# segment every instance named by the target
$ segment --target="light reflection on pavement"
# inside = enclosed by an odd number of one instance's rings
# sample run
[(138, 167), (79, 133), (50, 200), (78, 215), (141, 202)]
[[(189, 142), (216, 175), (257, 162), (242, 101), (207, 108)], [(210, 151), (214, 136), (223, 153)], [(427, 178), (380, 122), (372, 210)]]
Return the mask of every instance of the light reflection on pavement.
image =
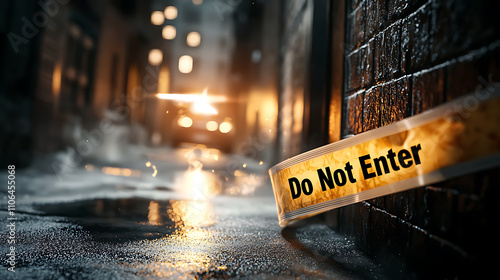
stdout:
[[(334, 278), (359, 279), (357, 272), (336, 269), (323, 261), (293, 247), (282, 238), (278, 224), (274, 199), (264, 166), (257, 161), (230, 158), (223, 155), (213, 156), (213, 150), (209, 154), (209, 158), (204, 160), (204, 151), (191, 150), (192, 154), (183, 153), (187, 162), (171, 161), (180, 157), (172, 154), (163, 154), (163, 161), (149, 157), (112, 169), (104, 169), (111, 173), (102, 172), (104, 166), (94, 163), (91, 171), (84, 167), (71, 173), (65, 180), (61, 181), (34, 170), (26, 171), (20, 182), (26, 189), (25, 197), (19, 197), (18, 265), (15, 279), (35, 278), (40, 279), (145, 279), (183, 279), (232, 278), (236, 277), (264, 279), (330, 279)], [(353, 247), (331, 231), (323, 232), (318, 236), (317, 230), (305, 233), (309, 240), (323, 240), (332, 254), (341, 254), (355, 258), (363, 257)], [(157, 167), (159, 175), (153, 178), (144, 163), (151, 160)], [(7, 252), (6, 238), (3, 234), (0, 238), (0, 250)], [(4, 268), (0, 273), (0, 279), (10, 279), (11, 275)], [(238, 168), (228, 169), (225, 162), (237, 162)], [(4, 253), (0, 257), (1, 264), (6, 266), (6, 257)], [(138, 177), (126, 176), (134, 172), (142, 172)], [(0, 211), (1, 218), (5, 220), (7, 212)]]

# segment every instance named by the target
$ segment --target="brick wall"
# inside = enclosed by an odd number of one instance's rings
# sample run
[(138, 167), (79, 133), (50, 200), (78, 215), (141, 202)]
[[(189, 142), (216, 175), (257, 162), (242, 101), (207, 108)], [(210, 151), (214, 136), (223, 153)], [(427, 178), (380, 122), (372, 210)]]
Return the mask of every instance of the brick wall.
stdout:
[[(500, 22), (498, 14), (500, 2), (488, 1), (353, 0), (347, 2), (346, 18), (344, 92), (343, 135), (356, 134), (389, 124), (409, 116), (417, 114), (462, 95), (472, 92), (490, 82), (500, 82)], [(367, 201), (333, 211), (328, 214), (332, 227), (343, 233), (354, 237), (358, 246), (386, 268), (392, 276), (401, 277), (462, 278), (494, 271), (494, 254), (500, 247), (496, 237), (500, 235), (497, 224), (500, 219), (500, 170), (489, 170), (440, 183)]]

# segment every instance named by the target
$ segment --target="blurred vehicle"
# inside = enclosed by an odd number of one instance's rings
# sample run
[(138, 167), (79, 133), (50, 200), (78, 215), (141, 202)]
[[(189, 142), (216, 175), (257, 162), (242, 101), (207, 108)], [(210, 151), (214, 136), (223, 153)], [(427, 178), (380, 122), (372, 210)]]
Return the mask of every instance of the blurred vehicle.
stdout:
[(216, 148), (225, 152), (231, 152), (232, 148), (232, 139), (234, 135), (234, 129), (231, 118), (220, 115), (207, 115), (190, 112), (185, 112), (181, 110), (172, 127), (173, 139), (173, 143), (176, 147), (180, 146), (184, 143), (203, 144), (207, 146), (207, 147)]
[[(229, 114), (230, 108), (228, 103), (225, 102), (225, 98), (215, 97), (207, 97), (206, 91), (201, 95), (189, 95), (185, 94), (181, 95), (168, 94), (160, 95), (159, 98), (177, 100), (181, 100), (190, 106), (184, 105), (178, 112), (172, 124), (171, 132), (173, 145), (177, 147), (187, 144), (203, 144), (210, 148), (215, 148), (228, 153), (232, 151), (233, 141), (235, 133), (235, 128), (232, 119)], [(214, 103), (218, 105), (211, 105)]]

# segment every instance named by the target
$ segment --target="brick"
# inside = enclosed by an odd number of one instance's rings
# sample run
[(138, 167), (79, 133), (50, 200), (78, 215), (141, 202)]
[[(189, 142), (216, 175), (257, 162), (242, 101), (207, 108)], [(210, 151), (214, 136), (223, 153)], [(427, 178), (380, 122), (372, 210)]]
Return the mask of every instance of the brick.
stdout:
[(408, 248), (411, 253), (409, 254), (407, 259), (408, 267), (409, 272), (416, 274), (422, 279), (430, 279), (430, 277), (424, 277), (428, 269), (426, 261), (428, 257), (427, 255), (430, 253), (427, 248), (428, 240), (428, 234), (424, 231), (411, 227), (410, 241), (408, 245)]
[(356, 203), (355, 205), (354, 212), (355, 218), (352, 222), (354, 225), (354, 237), (357, 243), (362, 247), (361, 249), (365, 252), (369, 250), (368, 245), (368, 240), (370, 232), (369, 231), (369, 226), (371, 217), (371, 213), (370, 209), (371, 207), (364, 203)]
[(412, 219), (411, 218), (411, 223), (420, 228), (425, 228), (427, 224), (426, 225), (427, 218), (426, 220), (427, 206), (427, 193), (428, 193), (425, 187), (421, 187), (414, 189), (415, 200), (414, 209), (414, 215)]
[(364, 39), (364, 35), (366, 22), (365, 11), (365, 3), (363, 2), (360, 6), (355, 9), (352, 14), (348, 16), (348, 22), (347, 20), (348, 28), (348, 32), (346, 37), (348, 41), (348, 47), (347, 45), (348, 52), (358, 47), (363, 43)]
[(351, 0), (350, 3), (351, 10), (352, 8), (353, 10), (357, 8), (363, 0)]
[(459, 279), (464, 277), (464, 271), (470, 268), (466, 264), (461, 249), (449, 243), (437, 236), (433, 235), (429, 235), (427, 240), (426, 245), (431, 253), (424, 261), (426, 265), (425, 269), (425, 273), (430, 275), (432, 272), (432, 278), (437, 279)]
[(488, 66), (487, 77), (484, 77), (487, 82), (488, 83), (495, 82), (499, 82), (500, 80), (500, 44), (489, 50), (488, 54), (488, 58), (489, 64)]
[(384, 209), (386, 204), (386, 196), (381, 196), (383, 197), (372, 198), (374, 199), (367, 200), (368, 203), (373, 206), (379, 208)]
[(402, 17), (403, 15), (407, 13), (411, 6), (410, 4), (411, 0), (389, 0), (387, 4), (388, 6), (388, 17), (390, 22), (393, 22)]
[(500, 23), (497, 12), (500, 8), (500, 3), (497, 1), (450, 1), (436, 0), (432, 2), (432, 19), (431, 28), (432, 32), (431, 43), (431, 55), (432, 62), (437, 63), (441, 62), (465, 53), (471, 50), (482, 46), (486, 43), (499, 38), (500, 27)]
[(406, 277), (407, 273), (406, 260), (411, 253), (408, 249), (409, 241), (410, 243), (411, 233), (412, 229), (408, 227), (405, 223), (393, 218), (394, 222), (393, 227), (393, 235), (388, 238), (387, 250), (390, 251), (386, 263), (387, 263), (386, 267), (388, 267), (388, 273), (391, 278), (397, 279), (401, 279)]
[(360, 83), (362, 87), (366, 88), (372, 85), (373, 69), (373, 55), (374, 41), (372, 38), (367, 44), (360, 48), (358, 53), (359, 55), (359, 60), (361, 64), (359, 68), (360, 70), (359, 76), (360, 78)]
[(400, 67), (400, 51), (401, 35), (400, 33), (401, 23), (395, 23), (384, 31), (378, 34), (375, 38), (375, 50), (373, 58), (374, 62), (375, 72), (374, 76), (377, 81), (381, 81), (388, 80), (398, 75)]
[(449, 192), (444, 192), (440, 190), (439, 184), (434, 185), (436, 186), (426, 187), (428, 192), (427, 197), (427, 208), (428, 212), (426, 229), (432, 234), (435, 234), (444, 238), (449, 238), (452, 236), (452, 232), (454, 228), (453, 220), (454, 216), (454, 199), (453, 195)]
[(380, 127), (380, 99), (381, 87), (377, 86), (366, 91), (364, 98), (363, 105), (364, 110), (363, 111), (363, 131), (367, 131), (376, 128)]
[(401, 26), (401, 21), (390, 26), (385, 32), (385, 36), (386, 40), (385, 44), (386, 62), (387, 72), (389, 80), (393, 78), (399, 73), (400, 61), (400, 56), (401, 32), (400, 34)]
[(346, 111), (347, 118), (347, 122), (345, 132), (345, 134), (357, 134), (362, 132), (363, 112), (363, 104), (364, 92), (361, 92), (352, 97), (351, 97), (346, 100), (347, 106), (347, 113)]
[(396, 98), (391, 92), (391, 84), (386, 84), (382, 86), (381, 86), (380, 111), (380, 118), (381, 126), (384, 126), (393, 122), (391, 118), (392, 107), (395, 102), (394, 98)]
[(383, 85), (381, 93), (381, 106), (380, 104), (381, 125), (384, 126), (400, 120), (407, 117), (411, 114), (410, 102), (409, 83), (409, 77), (405, 77), (391, 83)]
[(366, 20), (365, 39), (366, 41), (372, 38), (375, 34), (383, 29), (387, 24), (387, 9), (386, 4), (384, 0), (374, 0), (370, 1), (366, 1)]
[(476, 180), (477, 178), (473, 175), (469, 175), (465, 176), (461, 176), (457, 178), (443, 182), (440, 185), (442, 188), (459, 192), (463, 194), (472, 195), (476, 195), (475, 191), (475, 185), (477, 185)]
[(370, 229), (371, 233), (368, 237), (370, 251), (369, 255), (376, 261), (380, 263), (385, 263), (390, 256), (392, 252), (388, 249), (391, 243), (391, 239), (395, 237), (394, 233), (398, 220), (392, 217), (385, 212), (381, 211), (377, 208), (372, 208), (371, 214)]
[(390, 195), (386, 196), (386, 210), (390, 213), (405, 221), (409, 221), (413, 218), (414, 212), (413, 210), (415, 205), (415, 193), (412, 189), (408, 191), (400, 192)]
[(413, 103), (412, 114), (414, 115), (423, 112), (440, 104), (444, 102), (444, 95), (445, 97), (444, 88), (444, 68), (440, 68), (424, 73), (414, 74), (412, 80), (413, 80), (412, 85), (412, 105)]
[(347, 91), (351, 91), (359, 89), (361, 86), (361, 80), (360, 73), (361, 71), (359, 57), (359, 50), (357, 50), (348, 55), (345, 61), (346, 75), (345, 74), (346, 80)]
[(401, 27), (401, 51), (400, 68), (401, 74), (405, 74), (409, 72), (410, 72), (410, 64), (411, 58), (409, 49), (410, 43), (410, 19), (406, 18), (402, 20)]
[(395, 103), (393, 103), (392, 108), (391, 117), (393, 121), (398, 121), (410, 116), (411, 114), (411, 106), (410, 108), (411, 100), (411, 96), (409, 86), (410, 77), (406, 77), (400, 79), (395, 82), (391, 88), (391, 92), (395, 97)]
[(385, 79), (386, 73), (387, 68), (386, 67), (385, 39), (385, 34), (386, 33), (382, 32), (378, 34), (377, 34), (374, 39), (374, 45), (375, 45), (373, 57), (374, 63), (374, 80), (377, 81), (382, 81)]
[(349, 205), (339, 209), (339, 222), (340, 226), (339, 229), (339, 233), (352, 236), (354, 233), (354, 226), (353, 221), (355, 218), (354, 214), (355, 212), (355, 206), (353, 205)]
[(403, 33), (402, 51), (405, 62), (405, 72), (414, 72), (428, 66), (430, 59), (430, 34), (429, 32), (431, 15), (430, 10), (430, 5), (424, 5), (424, 6), (411, 15), (405, 20), (402, 35)]
[(447, 74), (446, 78), (447, 84), (447, 100), (451, 100), (470, 93), (474, 93), (478, 89), (482, 88), (482, 85), (480, 77), (487, 77), (486, 72), (488, 63), (486, 54), (469, 57), (468, 56), (466, 61), (461, 59), (448, 65), (447, 68)]

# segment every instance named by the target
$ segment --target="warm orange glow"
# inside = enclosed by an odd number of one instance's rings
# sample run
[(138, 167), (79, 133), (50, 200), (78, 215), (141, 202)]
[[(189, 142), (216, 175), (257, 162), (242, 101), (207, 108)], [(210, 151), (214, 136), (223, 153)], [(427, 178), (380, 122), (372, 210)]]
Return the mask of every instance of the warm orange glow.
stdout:
[(188, 128), (192, 126), (193, 122), (194, 121), (190, 118), (186, 116), (185, 116), (178, 118), (178, 125), (182, 127)]
[(161, 225), (162, 221), (161, 222), (160, 210), (159, 212), (160, 207), (159, 203), (152, 201), (151, 201), (148, 208), (148, 220), (149, 224), (154, 225)]
[(220, 132), (225, 133), (227, 133), (231, 131), (232, 129), (232, 125), (228, 122), (224, 121), (226, 122), (221, 123), (219, 127)]
[(155, 96), (160, 99), (169, 100), (188, 103), (195, 102), (201, 98), (206, 98), (206, 101), (210, 103), (215, 103), (224, 102), (228, 99), (224, 96), (216, 96), (212, 95), (204, 97), (202, 95), (198, 94), (187, 94), (165, 93), (159, 93)]
[(293, 106), (293, 124), (292, 129), (293, 133), (298, 134), (302, 132), (303, 127), (304, 107), (304, 101), (303, 96), (296, 98), (295, 102)]
[(191, 56), (187, 55), (184, 55), (179, 58), (178, 68), (181, 73), (185, 73), (186, 74), (192, 72), (193, 68), (193, 59)]
[(205, 102), (196, 102), (190, 107), (190, 111), (196, 114), (211, 115), (216, 115), (219, 113), (218, 112), (214, 107), (209, 104)]
[(203, 0), (192, 0), (193, 4), (198, 5), (202, 4), (203, 2)]
[(157, 169), (155, 165), (151, 165), (153, 164), (149, 161), (144, 164), (148, 167), (152, 167), (154, 171), (152, 175), (152, 177), (156, 177), (157, 173), (158, 173), (157, 170)]
[(158, 49), (152, 49), (149, 53), (148, 58), (148, 62), (152, 65), (160, 65), (163, 59), (163, 53)]
[(127, 168), (123, 168), (125, 169), (122, 169), (122, 175), (128, 177), (132, 175), (132, 170)]
[(58, 64), (56, 64), (53, 71), (52, 82), (52, 87), (53, 93), (56, 98), (56, 101), (59, 95), (61, 87), (62, 73), (61, 66), (58, 62)]
[(163, 65), (161, 67), (158, 79), (158, 90), (164, 92), (168, 91), (168, 90), (170, 86), (170, 73), (168, 67), (169, 66)]
[[(176, 201), (172, 200), (170, 201), (172, 208), (166, 210), (170, 219), (175, 222), (176, 226), (186, 229), (186, 227), (192, 229), (196, 229), (196, 227), (213, 225), (214, 221), (214, 216), (212, 206), (209, 202), (205, 201)], [(200, 237), (199, 232), (194, 234), (199, 237)], [(206, 232), (204, 232), (203, 236), (206, 236)]]
[(194, 102), (190, 108), (191, 113), (206, 115), (217, 115), (218, 111), (212, 106), (208, 103), (207, 92), (206, 88), (202, 95)]
[(176, 19), (178, 15), (178, 11), (176, 7), (172, 6), (167, 6), (165, 9), (164, 14), (166, 19), (171, 20)]
[[(106, 166), (101, 168), (101, 170), (104, 174), (116, 176), (134, 177), (138, 177), (141, 175), (141, 171), (127, 168), (107, 167)], [(93, 165), (92, 168), (87, 168), (88, 172), (89, 171), (93, 170)]]
[(206, 129), (210, 131), (216, 131), (218, 127), (218, 123), (215, 121), (210, 121), (206, 123)]
[(186, 40), (187, 45), (191, 47), (196, 47), (200, 45), (201, 41), (201, 37), (200, 33), (196, 32), (191, 32), (189, 33), (188, 34)]
[(171, 40), (175, 38), (176, 36), (176, 28), (174, 26), (170, 25), (167, 25), (163, 27), (162, 32), (162, 36), (164, 39)]
[(152, 177), (156, 177), (158, 172), (156, 167), (154, 164), (152, 167), (154, 171), (152, 175)]
[(151, 23), (154, 25), (160, 25), (164, 23), (164, 18), (165, 20), (163, 13), (160, 11), (154, 11), (151, 15)]

